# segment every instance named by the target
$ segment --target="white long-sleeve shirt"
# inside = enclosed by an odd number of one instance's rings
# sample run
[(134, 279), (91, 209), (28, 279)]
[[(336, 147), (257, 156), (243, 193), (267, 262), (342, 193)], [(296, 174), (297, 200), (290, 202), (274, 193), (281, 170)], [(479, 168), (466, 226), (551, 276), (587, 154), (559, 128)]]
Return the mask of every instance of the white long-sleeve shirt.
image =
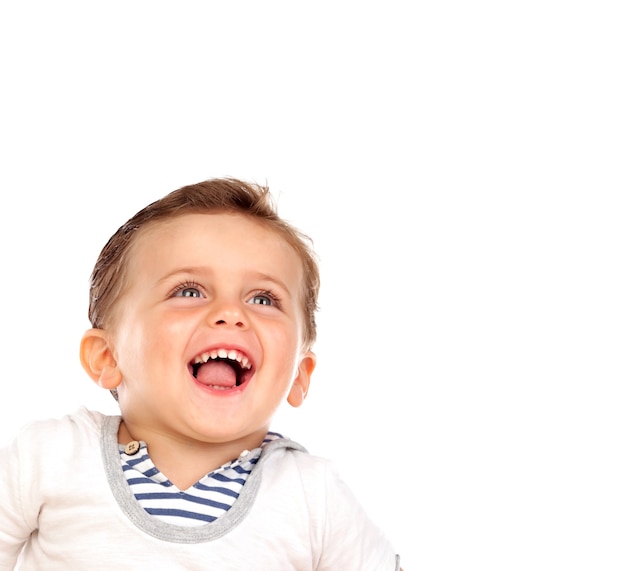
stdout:
[(120, 570), (238, 570), (397, 571), (399, 563), (392, 547), (379, 528), (372, 523), (329, 461), (309, 454), (299, 445), (286, 438), (267, 444), (235, 504), (216, 521), (192, 528), (168, 524), (149, 515), (136, 501), (122, 473), (117, 437), (120, 418), (81, 409), (75, 413), (57, 420), (40, 421), (27, 426), (10, 445), (0, 450), (0, 570), (14, 570), (19, 557), (21, 571)]

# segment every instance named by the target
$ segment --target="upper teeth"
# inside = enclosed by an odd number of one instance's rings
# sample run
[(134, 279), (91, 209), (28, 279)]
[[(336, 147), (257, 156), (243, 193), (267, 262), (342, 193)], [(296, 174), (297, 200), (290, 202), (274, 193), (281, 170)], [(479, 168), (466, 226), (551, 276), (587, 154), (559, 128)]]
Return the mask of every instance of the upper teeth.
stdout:
[(251, 365), (247, 357), (243, 354), (235, 350), (218, 349), (207, 352), (205, 352), (195, 358), (192, 364), (201, 364), (206, 362), (211, 359), (228, 359), (236, 361), (240, 364), (243, 369), (250, 369)]

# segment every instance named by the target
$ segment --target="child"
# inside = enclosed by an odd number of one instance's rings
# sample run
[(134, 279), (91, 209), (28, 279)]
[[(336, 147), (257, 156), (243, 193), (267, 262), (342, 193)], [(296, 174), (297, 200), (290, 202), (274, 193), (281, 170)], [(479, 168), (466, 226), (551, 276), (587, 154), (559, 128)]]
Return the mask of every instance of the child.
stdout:
[(83, 408), (61, 419), (36, 422), (25, 428), (0, 456), (0, 568), (30, 570), (140, 569), (195, 570), (398, 570), (399, 559), (383, 534), (369, 519), (328, 461), (308, 454), (302, 446), (270, 430), (272, 418), (283, 399), (296, 408), (305, 400), (316, 359), (313, 351), (319, 279), (318, 266), (307, 237), (277, 216), (267, 188), (232, 179), (215, 179), (179, 189), (141, 210), (115, 233), (102, 250), (91, 277), (89, 316), (92, 326), (82, 337), (79, 356), (88, 376), (118, 399), (121, 416), (107, 416)]

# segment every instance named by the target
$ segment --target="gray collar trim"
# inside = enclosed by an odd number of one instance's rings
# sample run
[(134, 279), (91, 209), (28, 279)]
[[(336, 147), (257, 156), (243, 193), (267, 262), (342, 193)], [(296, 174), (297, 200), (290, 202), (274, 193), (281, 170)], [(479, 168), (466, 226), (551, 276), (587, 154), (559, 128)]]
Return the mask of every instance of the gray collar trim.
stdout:
[(262, 478), (262, 466), (273, 451), (283, 448), (307, 452), (305, 448), (288, 438), (281, 438), (268, 443), (262, 449), (261, 456), (248, 477), (237, 500), (228, 511), (213, 522), (194, 527), (178, 526), (164, 522), (148, 514), (135, 499), (130, 487), (127, 483), (121, 467), (117, 434), (121, 420), (121, 416), (104, 416), (101, 437), (101, 449), (106, 476), (113, 495), (121, 509), (134, 525), (146, 533), (161, 540), (177, 543), (189, 544), (210, 541), (223, 536), (240, 523), (246, 516), (254, 503)]

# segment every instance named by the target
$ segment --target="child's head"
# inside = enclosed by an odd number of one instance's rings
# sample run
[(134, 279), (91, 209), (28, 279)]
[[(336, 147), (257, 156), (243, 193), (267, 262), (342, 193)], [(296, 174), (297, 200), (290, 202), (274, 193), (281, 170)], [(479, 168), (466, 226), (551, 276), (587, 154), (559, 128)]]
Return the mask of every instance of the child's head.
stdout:
[(235, 179), (228, 178), (209, 180), (180, 188), (142, 209), (124, 224), (109, 240), (101, 252), (92, 273), (88, 316), (93, 328), (106, 329), (110, 324), (116, 304), (124, 287), (128, 272), (129, 256), (136, 238), (142, 230), (156, 223), (186, 214), (224, 212), (242, 214), (258, 221), (279, 234), (296, 252), (301, 260), (304, 274), (304, 287), (302, 293), (302, 310), (305, 322), (304, 341), (306, 349), (311, 349), (316, 339), (316, 322), (315, 318), (320, 282), (318, 263), (309, 238), (287, 222), (279, 217), (268, 188)]
[(178, 439), (208, 442), (256, 441), (264, 434), (277, 407), (284, 399), (298, 407), (305, 398), (316, 358), (311, 349), (316, 337), (315, 316), (319, 283), (319, 268), (307, 237), (277, 216), (267, 188), (231, 179), (215, 179), (179, 189), (141, 210), (117, 231), (102, 250), (92, 275), (89, 315), (93, 328), (86, 332), (81, 343), (81, 361), (88, 374), (105, 389), (114, 390), (126, 425), (142, 435), (173, 435)]

